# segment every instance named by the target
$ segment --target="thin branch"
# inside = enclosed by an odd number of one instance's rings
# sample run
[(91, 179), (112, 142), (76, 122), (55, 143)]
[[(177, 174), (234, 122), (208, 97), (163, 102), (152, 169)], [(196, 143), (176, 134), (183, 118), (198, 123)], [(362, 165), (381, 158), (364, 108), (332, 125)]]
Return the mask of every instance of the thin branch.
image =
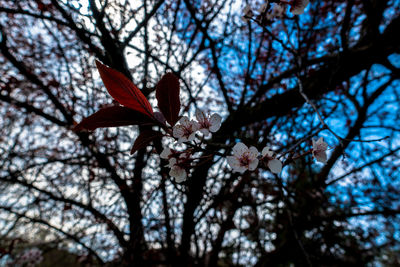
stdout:
[(164, 2), (164, 0), (159, 0), (153, 7), (153, 8), (150, 12), (145, 14), (144, 18), (141, 23), (138, 24), (134, 30), (130, 32), (130, 33), (125, 39), (122, 43), (121, 47), (125, 48), (129, 43), (144, 26), (147, 25), (148, 22), (153, 15), (154, 15)]

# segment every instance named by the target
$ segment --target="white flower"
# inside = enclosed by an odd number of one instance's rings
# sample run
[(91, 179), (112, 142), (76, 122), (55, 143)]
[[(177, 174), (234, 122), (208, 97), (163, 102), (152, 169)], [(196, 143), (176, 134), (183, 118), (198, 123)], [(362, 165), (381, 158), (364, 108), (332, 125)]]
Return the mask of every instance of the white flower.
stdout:
[(227, 159), (228, 163), (232, 168), (234, 172), (238, 172), (242, 173), (248, 170), (252, 171), (256, 169), (258, 165), (259, 160), (257, 159), (258, 155), (258, 150), (254, 147), (253, 146), (249, 148), (244, 144), (240, 142), (233, 147), (232, 153), (233, 151), (233, 156), (228, 156)]
[(199, 110), (196, 111), (196, 116), (199, 126), (199, 130), (204, 136), (208, 136), (211, 132), (215, 132), (219, 130), (221, 126), (221, 121), (222, 119), (220, 115), (216, 114), (216, 113), (210, 116), (205, 114), (203, 111)]
[(170, 148), (164, 148), (160, 155), (160, 158), (167, 159), (169, 159), (172, 154), (172, 152)]
[(327, 156), (326, 151), (328, 146), (326, 142), (325, 143), (323, 137), (320, 137), (316, 142), (315, 139), (312, 139), (312, 154), (314, 158), (318, 161), (322, 163), (326, 163), (327, 161)]
[(171, 168), (169, 172), (170, 176), (174, 177), (176, 182), (179, 183), (183, 182), (187, 177), (187, 172), (186, 167), (188, 167), (188, 161), (190, 161), (190, 158), (191, 154), (186, 152), (178, 152), (171, 150), (170, 149), (171, 153), (169, 155), (167, 149), (163, 149), (165, 150), (162, 152), (166, 151), (165, 156), (168, 155), (169, 163), (167, 167)]
[(167, 166), (167, 167), (171, 168), (177, 164), (177, 159), (173, 157), (171, 158), (169, 158), (169, 162)]
[(169, 173), (170, 176), (174, 177), (176, 182), (179, 183), (180, 183), (186, 180), (187, 176), (187, 173), (185, 169), (177, 165), (173, 165)]
[(263, 148), (262, 153), (263, 159), (264, 157), (267, 161), (267, 165), (269, 169), (270, 169), (272, 173), (278, 174), (281, 172), (282, 168), (282, 162), (274, 157), (274, 152), (270, 150), (271, 149), (267, 146)]
[(243, 9), (243, 13), (244, 15), (242, 16), (242, 20), (246, 22), (248, 22), (249, 18), (253, 17), (253, 12), (250, 6), (249, 5), (245, 5), (247, 6)]
[(178, 143), (179, 143), (190, 141), (188, 142), (193, 141), (195, 137), (195, 133), (199, 128), (200, 127), (198, 123), (192, 120), (191, 120), (186, 116), (185, 116), (180, 119), (180, 124), (174, 126), (173, 129), (173, 136), (178, 139)]
[(31, 248), (31, 249), (24, 251), (18, 258), (17, 262), (20, 266), (21, 265), (32, 267), (37, 265), (43, 260), (42, 251), (37, 248)]
[(290, 12), (295, 15), (299, 15), (304, 13), (304, 9), (306, 8), (309, 3), (309, 0), (293, 0), (291, 4)]

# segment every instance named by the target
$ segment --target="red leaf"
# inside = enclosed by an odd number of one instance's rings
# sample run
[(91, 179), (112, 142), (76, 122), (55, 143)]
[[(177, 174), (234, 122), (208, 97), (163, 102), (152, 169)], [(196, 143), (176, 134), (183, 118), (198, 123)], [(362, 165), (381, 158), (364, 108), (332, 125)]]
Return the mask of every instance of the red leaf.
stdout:
[(146, 130), (141, 133), (140, 134), (135, 141), (130, 152), (130, 154), (133, 154), (138, 150), (145, 147), (152, 141), (162, 137), (163, 136), (162, 133), (156, 131), (150, 130)]
[(43, 12), (44, 11), (46, 11), (46, 7), (42, 2), (38, 2), (37, 5), (39, 10)]
[(128, 108), (120, 106), (113, 106), (111, 107), (103, 108), (88, 117), (83, 119), (79, 124), (74, 127), (74, 131), (89, 130), (94, 130), (101, 127), (113, 127), (131, 125), (141, 125), (148, 124), (152, 125), (156, 123), (150, 118), (144, 114), (135, 110)]
[(153, 111), (151, 105), (141, 91), (126, 77), (121, 73), (107, 66), (96, 60), (96, 65), (101, 77), (104, 84), (106, 88), (112, 97), (122, 105), (147, 115), (153, 118)]
[(166, 123), (166, 120), (164, 116), (161, 112), (154, 112), (154, 117), (157, 121), (163, 125), (167, 124)]
[(174, 74), (170, 73), (166, 73), (161, 79), (158, 83), (156, 87), (156, 97), (158, 101), (158, 106), (168, 123), (172, 126), (178, 121), (180, 108), (180, 100), (179, 96), (180, 90), (180, 86), (178, 78)]

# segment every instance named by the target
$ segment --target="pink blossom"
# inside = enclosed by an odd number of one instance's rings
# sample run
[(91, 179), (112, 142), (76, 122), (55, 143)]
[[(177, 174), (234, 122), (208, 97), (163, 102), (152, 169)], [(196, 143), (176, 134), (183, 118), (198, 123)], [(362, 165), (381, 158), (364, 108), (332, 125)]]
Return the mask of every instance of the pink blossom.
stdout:
[(170, 168), (169, 175), (174, 178), (177, 183), (180, 183), (187, 179), (187, 172), (186, 170), (191, 154), (187, 152), (180, 152), (173, 150), (169, 148), (164, 148), (164, 149), (160, 155), (161, 158), (170, 160), (167, 166), (168, 167)]
[(327, 161), (327, 156), (326, 151), (328, 146), (326, 142), (325, 143), (323, 137), (320, 137), (316, 142), (315, 139), (312, 139), (312, 154), (314, 158), (318, 161), (322, 163), (326, 163)]
[(210, 116), (211, 115), (206, 115), (203, 111), (199, 110), (196, 111), (196, 116), (199, 126), (199, 131), (205, 135), (203, 136), (208, 136), (211, 132), (215, 133), (214, 132), (218, 131), (221, 125), (221, 116), (217, 114), (216, 113)]
[(173, 153), (173, 151), (169, 148), (164, 148), (160, 155), (161, 158), (165, 159), (169, 159)]
[(244, 144), (240, 142), (233, 147), (232, 153), (233, 151), (233, 156), (228, 156), (227, 159), (228, 163), (232, 168), (234, 172), (238, 172), (242, 173), (246, 171), (247, 170), (253, 171), (257, 168), (259, 160), (257, 159), (258, 155), (259, 154), (257, 149), (253, 146), (249, 148)]
[(169, 175), (175, 178), (175, 181), (178, 183), (180, 183), (186, 180), (187, 176), (187, 174), (186, 170), (178, 165), (173, 165), (170, 170)]
[(187, 142), (193, 141), (195, 137), (195, 132), (200, 128), (199, 124), (195, 121), (191, 120), (186, 116), (185, 116), (180, 119), (180, 124), (174, 126), (173, 129), (173, 136), (178, 139), (178, 143)]
[(282, 168), (282, 162), (279, 160), (275, 158), (273, 150), (272, 152), (268, 146), (267, 146), (263, 148), (262, 153), (263, 158), (266, 160), (268, 168), (270, 169), (272, 173), (278, 174), (281, 172)]

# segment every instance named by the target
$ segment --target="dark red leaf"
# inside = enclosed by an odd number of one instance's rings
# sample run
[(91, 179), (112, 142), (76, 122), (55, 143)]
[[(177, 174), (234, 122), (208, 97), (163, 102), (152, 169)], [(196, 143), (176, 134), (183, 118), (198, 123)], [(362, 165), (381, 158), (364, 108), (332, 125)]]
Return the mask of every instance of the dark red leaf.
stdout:
[(156, 122), (150, 118), (146, 115), (138, 111), (128, 108), (120, 106), (113, 106), (111, 107), (103, 108), (88, 117), (83, 119), (79, 124), (74, 127), (74, 131), (89, 130), (94, 130), (101, 127), (113, 127), (131, 125), (146, 125), (144, 124), (152, 125)]
[(166, 73), (161, 79), (158, 83), (156, 87), (156, 97), (158, 101), (158, 106), (160, 110), (163, 114), (168, 123), (172, 126), (178, 121), (180, 108), (180, 96), (179, 98), (180, 91), (180, 87), (179, 80), (174, 74), (170, 73)]
[(156, 131), (150, 130), (146, 130), (141, 133), (140, 134), (135, 141), (130, 152), (130, 154), (133, 154), (138, 150), (147, 146), (152, 141), (162, 137), (163, 136), (162, 133)]
[(39, 10), (42, 11), (46, 11), (46, 7), (42, 2), (38, 2), (37, 5)]
[(107, 66), (96, 60), (96, 65), (101, 77), (104, 84), (111, 96), (116, 100), (122, 105), (147, 115), (153, 118), (153, 112), (152, 108), (150, 104), (146, 98), (138, 88), (126, 77), (121, 73)]
[(165, 125), (166, 124), (166, 120), (164, 116), (161, 112), (154, 112), (154, 118), (163, 125)]

